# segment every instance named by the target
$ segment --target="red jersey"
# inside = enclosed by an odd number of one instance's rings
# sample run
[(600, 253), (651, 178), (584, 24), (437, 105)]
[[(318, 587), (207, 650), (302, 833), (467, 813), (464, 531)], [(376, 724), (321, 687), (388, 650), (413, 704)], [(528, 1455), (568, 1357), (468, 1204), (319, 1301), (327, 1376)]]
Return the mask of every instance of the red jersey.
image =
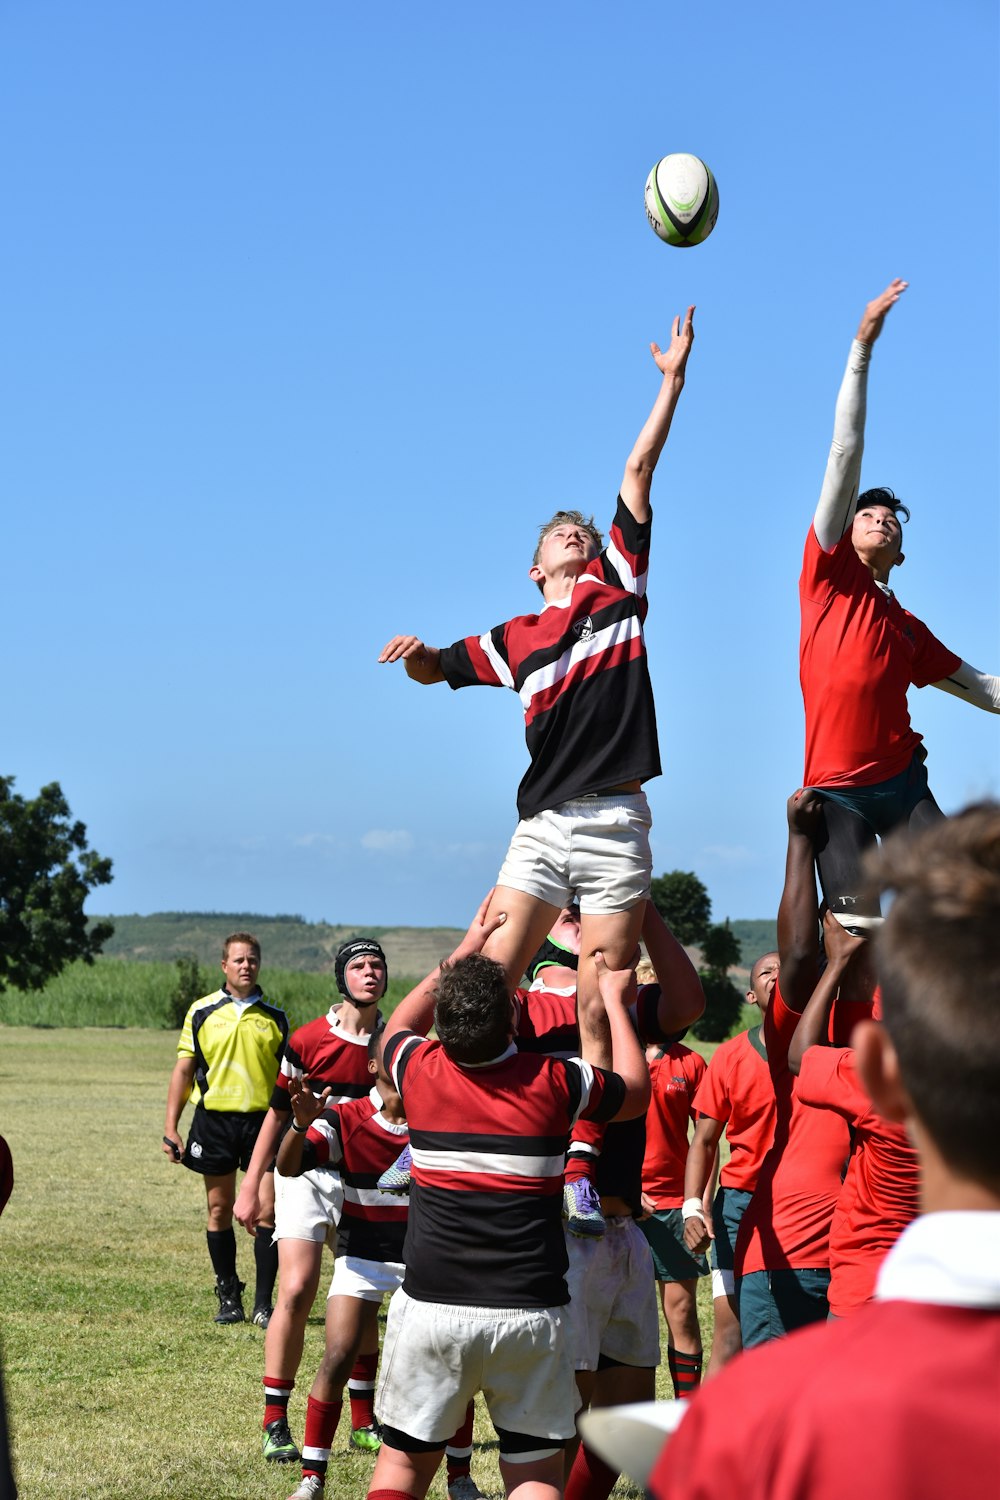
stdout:
[(769, 1068), (774, 1082), (776, 1110), (773, 1143), (762, 1164), (754, 1192), (740, 1226), (734, 1257), (736, 1277), (763, 1270), (827, 1268), (829, 1264), (829, 1233), (851, 1144), (847, 1122), (834, 1112), (810, 1108), (798, 1098), (797, 1081), (787, 1068), (788, 1049), (801, 1015), (789, 1009), (783, 1000), (778, 982), (763, 1023)]
[(660, 774), (654, 706), (643, 635), (650, 524), (639, 525), (620, 497), (607, 547), (586, 566), (566, 600), (549, 602), (539, 614), (516, 617), (480, 637), (471, 636), (441, 651), (440, 668), (451, 688), (475, 685), (504, 686), (518, 692), (525, 715), (526, 737), (531, 763), (518, 789), (518, 812), (522, 820), (571, 799), (635, 780), (643, 781)]
[(721, 1170), (720, 1181), (724, 1187), (750, 1192), (754, 1190), (761, 1165), (774, 1137), (775, 1093), (760, 1025), (728, 1040), (717, 1048), (698, 1087), (694, 1102), (697, 1114), (723, 1123), (731, 1157)]
[(339, 1167), (344, 1190), (344, 1202), (338, 1231), (336, 1254), (392, 1263), (402, 1263), (409, 1201), (405, 1195), (381, 1193), (377, 1186), (379, 1177), (393, 1163), (409, 1140), (406, 1122), (392, 1123), (381, 1114), (382, 1100), (374, 1088), (368, 1097), (344, 1102), (335, 1109), (327, 1109), (309, 1128), (306, 1140), (312, 1145), (318, 1166)]
[(800, 676), (806, 723), (804, 786), (863, 786), (885, 781), (905, 770), (922, 738), (910, 726), (906, 694), (910, 684), (920, 687), (945, 679), (958, 669), (962, 659), (942, 645), (919, 619), (882, 591), (854, 550), (850, 527), (831, 552), (824, 552), (811, 525), (806, 540), (800, 584)]
[(885, 1255), (919, 1211), (919, 1162), (904, 1126), (885, 1120), (875, 1112), (857, 1076), (853, 1050), (813, 1046), (805, 1052), (798, 1082), (798, 1096), (807, 1105), (837, 1112), (848, 1124), (855, 1145), (831, 1225), (829, 1306), (837, 1318), (850, 1314), (873, 1296), (877, 1272)]
[(706, 1070), (706, 1063), (698, 1053), (679, 1042), (662, 1050), (662, 1056), (650, 1062), (651, 1099), (646, 1118), (646, 1141), (642, 1172), (642, 1188), (658, 1210), (682, 1207), (684, 1199), (684, 1176), (689, 1144), (689, 1121), (695, 1118), (694, 1096)]
[(1000, 1420), (997, 1401), (1000, 1364), (1000, 1312), (898, 1300), (870, 1303), (850, 1320), (801, 1330), (736, 1359), (695, 1394), (677, 1429), (664, 1448), (648, 1483), (653, 1500), (778, 1500), (870, 1500), (935, 1500), (957, 1493), (965, 1500), (995, 1500), (1000, 1466)]
[[(327, 1085), (332, 1089), (331, 1104), (368, 1096), (371, 1086), (367, 1065), (368, 1034), (354, 1035), (341, 1028), (337, 1006), (326, 1014), (296, 1029), (288, 1041), (271, 1099), (271, 1107), (282, 1112), (292, 1111), (287, 1081), (292, 1077), (301, 1078), (308, 1074), (313, 1093), (320, 1094)], [(377, 1016), (377, 1027), (384, 1025), (383, 1017)]]
[(451, 1060), (440, 1043), (403, 1030), (390, 1037), (384, 1052), (386, 1066), (405, 1104), (413, 1160), (404, 1288), (415, 1300), (490, 1307), (554, 1307), (568, 1302), (565, 1274), (568, 1265), (561, 1215), (564, 1160), (571, 1127), (579, 1117), (608, 1120), (620, 1110), (626, 1094), (622, 1078), (582, 1062), (520, 1054), (513, 1043), (501, 1057), (479, 1066), (463, 1066)]

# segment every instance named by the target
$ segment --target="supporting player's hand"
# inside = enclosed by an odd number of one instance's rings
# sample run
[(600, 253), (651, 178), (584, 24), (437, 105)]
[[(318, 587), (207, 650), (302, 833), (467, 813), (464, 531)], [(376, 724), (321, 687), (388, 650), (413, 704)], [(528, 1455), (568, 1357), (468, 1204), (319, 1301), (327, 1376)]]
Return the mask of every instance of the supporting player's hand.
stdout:
[(309, 1076), (305, 1074), (304, 1078), (291, 1077), (288, 1082), (288, 1089), (295, 1123), (301, 1127), (307, 1127), (313, 1123), (328, 1105), (332, 1090), (328, 1085), (318, 1096), (311, 1089)]
[(679, 316), (673, 319), (670, 345), (666, 351), (662, 350), (658, 344), (651, 342), (650, 349), (655, 362), (662, 373), (666, 376), (684, 377), (687, 361), (694, 339), (693, 316), (695, 309), (693, 305), (688, 307), (683, 323)]
[(452, 961), (481, 952), (487, 940), (495, 931), (506, 923), (507, 913), (501, 910), (490, 911), (495, 893), (495, 887), (490, 889), (481, 903), (467, 932), (452, 955)]
[(422, 684), (429, 685), (443, 680), (440, 665), (440, 650), (426, 645), (415, 635), (396, 635), (384, 647), (378, 658), (379, 664), (387, 664), (402, 660), (408, 676)]
[(634, 969), (630, 968), (616, 970), (608, 969), (602, 951), (597, 951), (593, 956), (600, 994), (606, 1010), (610, 1010), (614, 1006), (627, 1010), (636, 997), (637, 989)]
[(887, 313), (908, 287), (908, 282), (899, 278), (894, 278), (884, 292), (867, 304), (861, 319), (856, 337), (858, 341), (869, 345), (875, 342), (881, 333)]
[(180, 1164), (184, 1151), (184, 1144), (183, 1140), (176, 1131), (166, 1131), (163, 1136), (162, 1150), (172, 1164)]
[(828, 961), (836, 965), (842, 970), (846, 968), (855, 954), (865, 947), (867, 942), (866, 937), (848, 932), (831, 910), (827, 909), (823, 916), (823, 942)]
[(814, 841), (819, 825), (822, 807), (822, 798), (813, 788), (798, 789), (788, 800), (786, 808), (789, 829)]

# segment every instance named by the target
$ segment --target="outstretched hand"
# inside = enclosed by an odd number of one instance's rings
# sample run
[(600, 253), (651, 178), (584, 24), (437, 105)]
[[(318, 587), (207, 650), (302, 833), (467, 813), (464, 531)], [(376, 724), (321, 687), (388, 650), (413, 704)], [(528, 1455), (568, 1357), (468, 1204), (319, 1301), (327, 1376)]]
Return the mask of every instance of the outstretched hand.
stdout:
[(670, 345), (666, 351), (662, 350), (658, 344), (651, 342), (650, 349), (657, 366), (664, 375), (684, 376), (687, 361), (694, 339), (693, 316), (695, 309), (693, 305), (688, 307), (683, 323), (679, 316), (673, 319)]
[(308, 1127), (320, 1116), (328, 1104), (332, 1091), (331, 1087), (327, 1086), (320, 1095), (314, 1094), (308, 1085), (308, 1075), (300, 1079), (295, 1077), (289, 1078), (288, 1089), (295, 1123), (301, 1127)]
[(850, 933), (828, 908), (823, 915), (823, 943), (828, 960), (845, 969), (853, 956), (866, 946), (867, 940), (866, 936)]
[(908, 287), (908, 282), (900, 278), (894, 278), (882, 294), (867, 304), (861, 319), (856, 337), (858, 341), (869, 345), (875, 342), (881, 333), (887, 313)]
[(412, 679), (424, 684), (431, 684), (442, 680), (440, 665), (440, 652), (438, 648), (429, 647), (414, 635), (396, 635), (384, 647), (378, 658), (380, 665), (402, 660), (407, 673)]

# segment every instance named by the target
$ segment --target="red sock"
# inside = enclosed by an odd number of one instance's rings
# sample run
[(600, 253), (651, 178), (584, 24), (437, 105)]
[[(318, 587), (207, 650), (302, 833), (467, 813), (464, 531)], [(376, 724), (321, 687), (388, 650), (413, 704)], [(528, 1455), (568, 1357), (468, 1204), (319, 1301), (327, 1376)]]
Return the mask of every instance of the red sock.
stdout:
[(330, 1453), (342, 1411), (343, 1399), (327, 1402), (319, 1401), (310, 1395), (308, 1399), (305, 1429), (302, 1447), (302, 1462), (303, 1476), (311, 1473), (325, 1478)]
[(463, 1422), (446, 1447), (446, 1484), (451, 1484), (456, 1478), (470, 1474), (475, 1406), (474, 1401), (470, 1401)]
[(686, 1353), (668, 1346), (668, 1366), (674, 1388), (675, 1398), (682, 1399), (688, 1397), (701, 1384), (702, 1364), (702, 1353)]
[(265, 1406), (262, 1427), (277, 1419), (287, 1417), (287, 1409), (290, 1395), (295, 1383), (294, 1380), (286, 1380), (264, 1376), (263, 1381), (265, 1396)]
[(567, 1481), (564, 1493), (564, 1500), (608, 1500), (618, 1476), (618, 1471), (612, 1469), (591, 1450), (581, 1443)]
[(368, 1354), (359, 1354), (351, 1371), (348, 1383), (348, 1392), (350, 1403), (352, 1428), (356, 1430), (365, 1427), (371, 1427), (374, 1423), (374, 1396), (375, 1378), (378, 1360), (378, 1352)]
[(410, 1492), (405, 1492), (393, 1489), (387, 1489), (381, 1488), (376, 1490), (371, 1488), (368, 1492), (367, 1500), (417, 1500)]

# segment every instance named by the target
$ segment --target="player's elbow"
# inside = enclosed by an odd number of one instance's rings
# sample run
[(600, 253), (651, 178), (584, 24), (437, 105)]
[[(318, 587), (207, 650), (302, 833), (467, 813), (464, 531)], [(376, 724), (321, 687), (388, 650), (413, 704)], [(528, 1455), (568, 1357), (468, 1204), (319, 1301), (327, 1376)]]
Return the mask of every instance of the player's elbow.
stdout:
[(651, 1087), (648, 1072), (644, 1077), (631, 1080), (627, 1082), (625, 1099), (618, 1113), (614, 1118), (618, 1121), (625, 1121), (635, 1119), (647, 1113), (651, 1097)]

